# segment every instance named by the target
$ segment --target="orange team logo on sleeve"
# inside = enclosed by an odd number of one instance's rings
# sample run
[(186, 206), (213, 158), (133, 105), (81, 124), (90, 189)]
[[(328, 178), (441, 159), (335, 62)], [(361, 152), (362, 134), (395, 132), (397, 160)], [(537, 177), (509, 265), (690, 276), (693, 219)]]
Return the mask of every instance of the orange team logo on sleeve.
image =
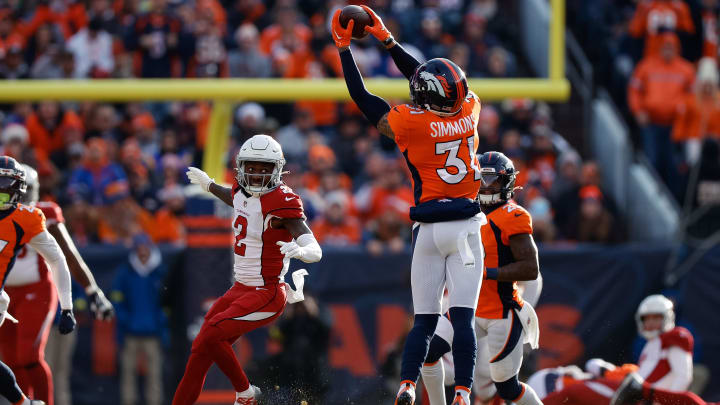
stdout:
[[(395, 135), (395, 140), (409, 167), (412, 177), (415, 204), (435, 199), (448, 198), (475, 198), (479, 189), (480, 173), (476, 155), (478, 142), (478, 137), (476, 129), (480, 111), (480, 102), (473, 93), (469, 93), (462, 106), (459, 113), (452, 116), (441, 116), (408, 104), (393, 107), (388, 115), (388, 121)], [(442, 91), (449, 91), (446, 79), (429, 74), (432, 78), (428, 78), (427, 83), (433, 83)]]

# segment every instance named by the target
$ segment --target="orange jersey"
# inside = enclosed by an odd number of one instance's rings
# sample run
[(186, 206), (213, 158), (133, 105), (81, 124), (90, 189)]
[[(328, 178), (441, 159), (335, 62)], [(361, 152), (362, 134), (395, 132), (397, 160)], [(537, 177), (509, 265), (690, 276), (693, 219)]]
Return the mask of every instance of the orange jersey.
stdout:
[(0, 289), (4, 286), (7, 276), (15, 261), (16, 256), (23, 247), (26, 244), (34, 237), (42, 232), (46, 229), (45, 221), (45, 217), (41, 210), (37, 208), (18, 204), (17, 207), (2, 211), (0, 211), (0, 278), (2, 282)]
[(638, 4), (635, 14), (629, 25), (629, 31), (632, 36), (639, 38), (646, 36), (645, 47), (645, 55), (657, 55), (662, 44), (661, 35), (662, 30), (677, 31), (683, 31), (689, 33), (694, 33), (695, 29), (690, 10), (687, 4), (681, 0), (646, 0)]
[(395, 136), (395, 140), (409, 167), (412, 177), (415, 204), (442, 198), (476, 198), (480, 184), (480, 174), (477, 156), (478, 138), (476, 129), (481, 108), (480, 100), (473, 92), (469, 92), (459, 113), (449, 117), (439, 116), (423, 109), (406, 104), (394, 106), (388, 114), (388, 121)]
[[(486, 255), (484, 263), (486, 268), (498, 268), (514, 262), (509, 240), (510, 236), (521, 234), (532, 234), (532, 221), (528, 212), (524, 208), (511, 201), (486, 214), (487, 222), (481, 229), (482, 241)], [(503, 319), (509, 309), (522, 307), (523, 303), (522, 299), (518, 294), (516, 282), (507, 282), (485, 279), (482, 283), (475, 317), (490, 319)]]

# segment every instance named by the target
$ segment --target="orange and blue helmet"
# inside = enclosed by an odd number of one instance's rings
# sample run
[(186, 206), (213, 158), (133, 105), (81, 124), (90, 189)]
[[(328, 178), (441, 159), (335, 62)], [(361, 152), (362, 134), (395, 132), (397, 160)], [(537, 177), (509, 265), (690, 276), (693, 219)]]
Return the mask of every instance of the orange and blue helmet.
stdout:
[(410, 96), (413, 103), (421, 108), (442, 116), (450, 116), (459, 112), (469, 91), (466, 77), (462, 69), (450, 60), (443, 58), (434, 58), (418, 66), (410, 80)]

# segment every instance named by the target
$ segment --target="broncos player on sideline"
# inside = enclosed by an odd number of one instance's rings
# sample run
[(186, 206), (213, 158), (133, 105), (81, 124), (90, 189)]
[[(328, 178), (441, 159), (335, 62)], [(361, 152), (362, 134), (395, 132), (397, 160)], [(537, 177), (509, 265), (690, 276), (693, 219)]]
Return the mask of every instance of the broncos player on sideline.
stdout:
[(420, 63), (397, 44), (378, 16), (370, 8), (363, 6), (374, 22), (363, 28), (384, 44), (398, 67), (409, 81), (412, 104), (397, 105), (391, 108), (386, 101), (367, 91), (350, 49), (354, 19), (342, 28), (339, 18), (341, 11), (337, 10), (332, 20), (332, 35), (339, 52), (347, 87), (352, 98), (366, 117), (382, 134), (395, 142), (405, 158), (412, 177), (415, 204), (410, 210), (410, 218), (415, 221), (413, 228), (411, 283), (414, 313), (414, 324), (407, 338), (402, 357), (401, 382), (394, 405), (412, 405), (415, 401), (415, 387), (441, 312), (441, 300), (444, 288), (448, 289), (449, 311), (455, 337), (452, 346), (456, 369), (456, 383), (453, 404), (468, 405), (473, 379), (476, 351), (473, 317), (482, 280), (482, 267), (474, 265), (484, 257), (479, 228), (485, 219), (476, 200), (481, 178), (476, 155), (478, 143), (477, 127), (481, 105), (477, 96), (470, 91), (463, 71), (450, 60), (439, 58)]
[[(0, 274), (2, 299), (0, 299), (0, 325), (6, 319), (10, 319), (7, 310), (11, 302), (4, 290), (5, 284), (18, 254), (27, 243), (44, 258), (54, 278), (56, 288), (49, 293), (59, 299), (61, 307), (59, 330), (62, 334), (71, 333), (75, 328), (76, 323), (74, 318), (71, 291), (70, 273), (63, 253), (57, 242), (47, 230), (44, 215), (38, 208), (21, 204), (20, 200), (27, 191), (26, 174), (25, 170), (14, 158), (7, 156), (0, 156)], [(45, 404), (41, 401), (34, 401), (27, 398), (18, 385), (15, 376), (9, 367), (0, 361), (0, 393), (14, 405)]]
[[(51, 369), (46, 361), (44, 352), (56, 313), (57, 299), (52, 279), (46, 263), (36, 251), (26, 246), (19, 251), (14, 264), (5, 281), (5, 289), (12, 301), (8, 311), (21, 320), (19, 324), (7, 324), (4, 328), (0, 328), (0, 340), (3, 344), (0, 348), (0, 354), (15, 374), (22, 391), (32, 393), (33, 397), (44, 401), (49, 405), (54, 404), (54, 378)], [(20, 201), (27, 206), (37, 208), (44, 214), (48, 232), (54, 237), (65, 256), (71, 274), (85, 289), (90, 305), (91, 312), (99, 319), (110, 319), (113, 315), (112, 305), (98, 287), (92, 274), (80, 255), (65, 227), (61, 208), (55, 202), (45, 201), (39, 202), (39, 181), (37, 172), (31, 167), (23, 164), (26, 175), (27, 190)], [(75, 334), (56, 335), (57, 344), (63, 344), (62, 353), (68, 357), (72, 356)], [(60, 384), (67, 384), (69, 392), (69, 382), (60, 380)]]

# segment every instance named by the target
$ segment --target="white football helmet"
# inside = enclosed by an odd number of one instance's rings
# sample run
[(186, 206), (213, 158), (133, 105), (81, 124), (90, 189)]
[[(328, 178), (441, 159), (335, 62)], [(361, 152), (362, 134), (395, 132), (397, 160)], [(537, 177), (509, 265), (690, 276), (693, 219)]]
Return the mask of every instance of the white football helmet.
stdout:
[[(656, 337), (662, 333), (672, 330), (675, 326), (675, 319), (674, 306), (672, 302), (664, 296), (659, 294), (655, 294), (647, 297), (641, 301), (636, 313), (635, 318), (639, 334), (648, 340)], [(650, 314), (662, 315), (664, 320), (661, 330), (649, 331), (644, 331), (642, 318), (646, 315), (652, 315)]]
[[(268, 135), (260, 134), (252, 137), (243, 143), (236, 157), (236, 165), (237, 169), (236, 178), (239, 184), (244, 190), (252, 195), (257, 197), (270, 191), (280, 185), (282, 172), (285, 162), (281, 146), (278, 142)], [(249, 161), (273, 163), (275, 166), (272, 173), (263, 175), (264, 177), (262, 184), (258, 186), (254, 186), (250, 184), (248, 174), (246, 173), (244, 164)]]
[(22, 204), (33, 204), (39, 202), (39, 178), (38, 174), (36, 170), (30, 166), (26, 164), (21, 164), (25, 170), (26, 174), (27, 190), (25, 194), (21, 199)]

